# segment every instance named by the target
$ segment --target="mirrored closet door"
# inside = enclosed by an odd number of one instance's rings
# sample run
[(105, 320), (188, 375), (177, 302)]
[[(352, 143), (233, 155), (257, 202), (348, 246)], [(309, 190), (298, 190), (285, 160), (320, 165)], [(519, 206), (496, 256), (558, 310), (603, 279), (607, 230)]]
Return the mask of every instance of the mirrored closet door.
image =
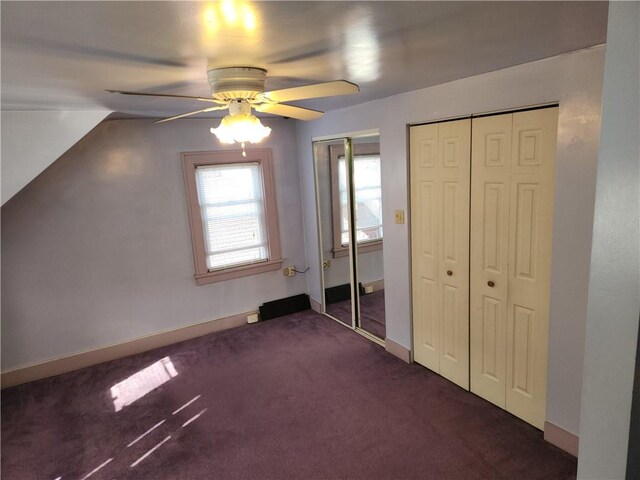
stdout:
[(384, 274), (382, 261), (383, 241), (380, 149), (378, 135), (356, 136), (314, 142), (314, 153), (320, 250), (322, 263), (323, 311), (329, 316), (377, 341), (385, 338)]

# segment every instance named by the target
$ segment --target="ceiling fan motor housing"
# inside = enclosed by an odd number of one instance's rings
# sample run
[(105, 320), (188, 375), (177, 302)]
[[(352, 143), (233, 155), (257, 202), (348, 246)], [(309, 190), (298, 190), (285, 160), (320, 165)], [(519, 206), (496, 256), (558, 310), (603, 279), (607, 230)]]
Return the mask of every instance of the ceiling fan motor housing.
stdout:
[(251, 104), (244, 100), (236, 100), (229, 103), (229, 116), (244, 115), (251, 115)]
[(261, 68), (245, 67), (231, 67), (227, 68), (213, 69), (208, 70), (208, 80), (210, 84), (213, 98), (217, 100), (227, 101), (243, 99), (246, 100), (254, 100), (265, 91), (265, 83), (267, 71)]

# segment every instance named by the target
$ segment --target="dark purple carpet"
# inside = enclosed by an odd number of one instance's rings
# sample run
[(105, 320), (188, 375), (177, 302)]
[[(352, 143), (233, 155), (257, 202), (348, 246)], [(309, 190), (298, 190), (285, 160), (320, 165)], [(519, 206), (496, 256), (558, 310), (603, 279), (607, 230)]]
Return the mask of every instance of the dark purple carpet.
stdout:
[(351, 299), (346, 300), (329, 304), (326, 304), (326, 313), (330, 315), (340, 321), (346, 325), (351, 326), (352, 320), (352, 312)]
[[(418, 365), (408, 365), (390, 355), (380, 347), (326, 317), (309, 311), (206, 336), (168, 347), (2, 391), (2, 479), (58, 479), (92, 479), (381, 479), (574, 478), (577, 460), (544, 441), (541, 432)], [(118, 404), (133, 402), (116, 413), (110, 388), (139, 372), (136, 385), (120, 386), (116, 394)], [(164, 380), (168, 380), (134, 402), (131, 393)], [(130, 447), (126, 446), (156, 426)]]
[[(380, 290), (370, 294), (360, 295), (360, 306), (361, 328), (383, 339), (386, 337), (385, 316), (385, 309), (384, 290)], [(327, 304), (326, 309), (327, 313), (346, 324), (351, 326), (351, 299), (331, 304)]]
[(360, 295), (360, 307), (361, 327), (367, 331), (383, 339), (386, 337), (385, 316), (385, 307), (384, 290), (379, 290), (370, 294)]

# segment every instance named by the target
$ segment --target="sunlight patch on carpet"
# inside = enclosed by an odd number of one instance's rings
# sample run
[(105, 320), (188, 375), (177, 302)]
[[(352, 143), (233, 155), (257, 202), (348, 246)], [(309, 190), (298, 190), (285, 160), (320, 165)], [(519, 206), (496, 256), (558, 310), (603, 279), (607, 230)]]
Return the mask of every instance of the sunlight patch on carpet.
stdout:
[(163, 440), (157, 444), (132, 464), (131, 465), (130, 467), (134, 467), (154, 452), (161, 446), (169, 440), (171, 439), (171, 435), (169, 435)]
[(113, 459), (114, 458), (110, 458), (104, 462), (100, 465), (87, 474), (81, 478), (81, 480), (85, 480), (90, 477), (112, 461)]
[(207, 409), (206, 408), (202, 410), (199, 413), (192, 417), (183, 424), (181, 428), (183, 428), (191, 423), (201, 416), (202, 414), (206, 412)]
[(116, 412), (133, 403), (179, 374), (175, 368), (169, 357), (165, 357), (160, 360), (132, 375), (126, 379), (112, 386), (110, 390)]
[(127, 445), (127, 449), (133, 445), (153, 431), (164, 423), (165, 423), (166, 419), (163, 419), (163, 420), (159, 422), (141, 435)]
[(174, 415), (176, 414), (190, 405), (196, 401), (202, 396), (200, 395), (198, 395), (196, 396), (184, 404), (173, 412), (172, 415)]

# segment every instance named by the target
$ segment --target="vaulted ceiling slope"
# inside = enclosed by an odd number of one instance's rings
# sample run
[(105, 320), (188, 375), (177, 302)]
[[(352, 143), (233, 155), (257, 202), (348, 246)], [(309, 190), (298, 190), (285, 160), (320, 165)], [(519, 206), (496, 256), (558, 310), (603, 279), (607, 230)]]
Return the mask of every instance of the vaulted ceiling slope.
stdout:
[(268, 69), (267, 89), (271, 90), (336, 79), (346, 79), (361, 85), (360, 95), (295, 102), (302, 106), (323, 110), (335, 109), (604, 43), (606, 38), (607, 2), (329, 2), (224, 0), (220, 2), (28, 2), (1, 2), (2, 110), (114, 110), (122, 116), (155, 117), (173, 115), (191, 109), (189, 102), (168, 99), (127, 97), (104, 92), (109, 89), (202, 96), (211, 94), (205, 71), (211, 67), (252, 66)]

